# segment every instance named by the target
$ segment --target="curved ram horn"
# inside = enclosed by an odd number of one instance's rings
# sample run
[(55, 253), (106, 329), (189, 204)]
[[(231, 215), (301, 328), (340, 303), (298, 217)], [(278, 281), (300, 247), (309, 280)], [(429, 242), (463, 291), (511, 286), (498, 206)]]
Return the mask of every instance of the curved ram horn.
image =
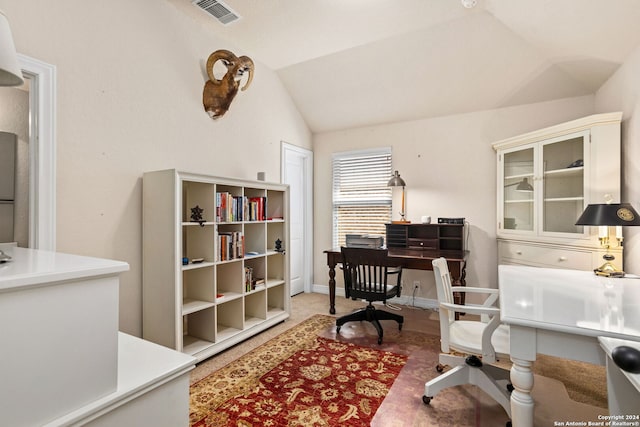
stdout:
[(246, 56), (241, 56), (239, 59), (239, 63), (241, 64), (241, 68), (244, 72), (248, 72), (249, 74), (248, 78), (245, 84), (241, 89), (243, 91), (247, 89), (251, 83), (253, 78), (254, 68), (254, 64), (252, 60), (248, 57)]
[(214, 52), (208, 58), (206, 66), (206, 70), (210, 80), (215, 83), (219, 84), (221, 80), (216, 79), (213, 73), (213, 67), (215, 63), (219, 60), (226, 61), (225, 65), (229, 69), (229, 64), (234, 64), (239, 61), (238, 57), (234, 54), (227, 50), (222, 49)]

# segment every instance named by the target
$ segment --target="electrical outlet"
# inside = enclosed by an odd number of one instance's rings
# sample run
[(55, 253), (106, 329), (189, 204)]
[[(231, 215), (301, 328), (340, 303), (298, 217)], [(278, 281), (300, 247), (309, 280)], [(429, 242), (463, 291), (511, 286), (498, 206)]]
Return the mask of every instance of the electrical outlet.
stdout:
[(413, 285), (414, 285), (414, 289), (420, 289), (420, 281), (418, 280), (414, 280)]

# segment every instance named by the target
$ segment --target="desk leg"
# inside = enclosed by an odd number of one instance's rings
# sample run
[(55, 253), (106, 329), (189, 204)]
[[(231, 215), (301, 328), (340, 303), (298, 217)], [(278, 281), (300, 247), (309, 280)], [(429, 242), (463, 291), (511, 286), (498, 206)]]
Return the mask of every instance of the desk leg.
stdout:
[[(463, 262), (453, 264), (456, 268), (450, 268), (453, 284), (455, 286), (466, 286), (466, 261), (461, 261)], [(454, 292), (454, 303), (462, 305), (466, 304), (465, 303), (465, 294), (458, 292)], [(460, 320), (460, 315), (464, 315), (466, 313), (455, 312), (455, 320)]]
[(512, 423), (513, 427), (533, 427), (534, 415), (534, 402), (531, 394), (534, 384), (534, 375), (532, 369), (533, 364), (536, 359), (537, 349), (537, 329), (514, 325), (510, 325), (510, 356), (513, 363), (510, 373), (510, 379), (514, 388), (511, 394), (510, 400)]
[(511, 369), (510, 376), (511, 382), (514, 388), (510, 397), (512, 424), (515, 427), (533, 427), (534, 409), (534, 403), (531, 394), (533, 388), (534, 378), (532, 370), (532, 362), (514, 358), (512, 357), (513, 364)]
[(330, 310), (330, 314), (336, 314), (335, 305), (335, 295), (336, 291), (335, 272), (335, 264), (329, 266), (329, 290)]

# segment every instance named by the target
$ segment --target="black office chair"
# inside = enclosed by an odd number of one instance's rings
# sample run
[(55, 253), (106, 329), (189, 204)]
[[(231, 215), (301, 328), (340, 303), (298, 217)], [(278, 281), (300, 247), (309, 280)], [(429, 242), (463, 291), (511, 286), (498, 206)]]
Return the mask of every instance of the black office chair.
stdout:
[[(369, 302), (368, 306), (360, 310), (336, 319), (337, 333), (339, 333), (341, 326), (348, 322), (355, 321), (368, 321), (372, 323), (378, 332), (378, 344), (382, 344), (383, 332), (380, 320), (396, 320), (401, 331), (403, 323), (403, 316), (385, 311), (376, 309), (371, 302), (378, 301), (386, 302), (386, 300), (401, 295), (401, 282), (402, 268), (394, 265), (389, 261), (386, 249), (351, 248), (341, 247), (343, 266), (346, 297), (354, 300), (363, 299)], [(395, 284), (389, 284), (390, 276), (395, 278)]]

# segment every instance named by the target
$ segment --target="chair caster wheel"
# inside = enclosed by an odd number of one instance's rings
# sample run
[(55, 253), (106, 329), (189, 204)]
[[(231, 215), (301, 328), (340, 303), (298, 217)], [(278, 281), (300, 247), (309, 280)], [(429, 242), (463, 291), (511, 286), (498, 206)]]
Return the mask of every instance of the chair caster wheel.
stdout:
[(432, 397), (424, 396), (422, 398), (424, 404), (429, 405), (432, 399)]
[(444, 366), (440, 364), (436, 365), (436, 370), (438, 373), (442, 373), (444, 370)]
[(472, 367), (479, 368), (483, 366), (481, 359), (474, 355), (472, 355), (465, 358), (465, 363), (470, 366)]
[(507, 391), (511, 393), (514, 389), (514, 386), (510, 383), (508, 384), (507, 385)]
[(506, 427), (512, 427), (512, 421), (507, 421), (506, 423)]
[(378, 338), (378, 345), (381, 345), (382, 343), (382, 338)]
[(341, 328), (341, 326), (337, 326), (336, 329), (336, 333), (339, 333)]

